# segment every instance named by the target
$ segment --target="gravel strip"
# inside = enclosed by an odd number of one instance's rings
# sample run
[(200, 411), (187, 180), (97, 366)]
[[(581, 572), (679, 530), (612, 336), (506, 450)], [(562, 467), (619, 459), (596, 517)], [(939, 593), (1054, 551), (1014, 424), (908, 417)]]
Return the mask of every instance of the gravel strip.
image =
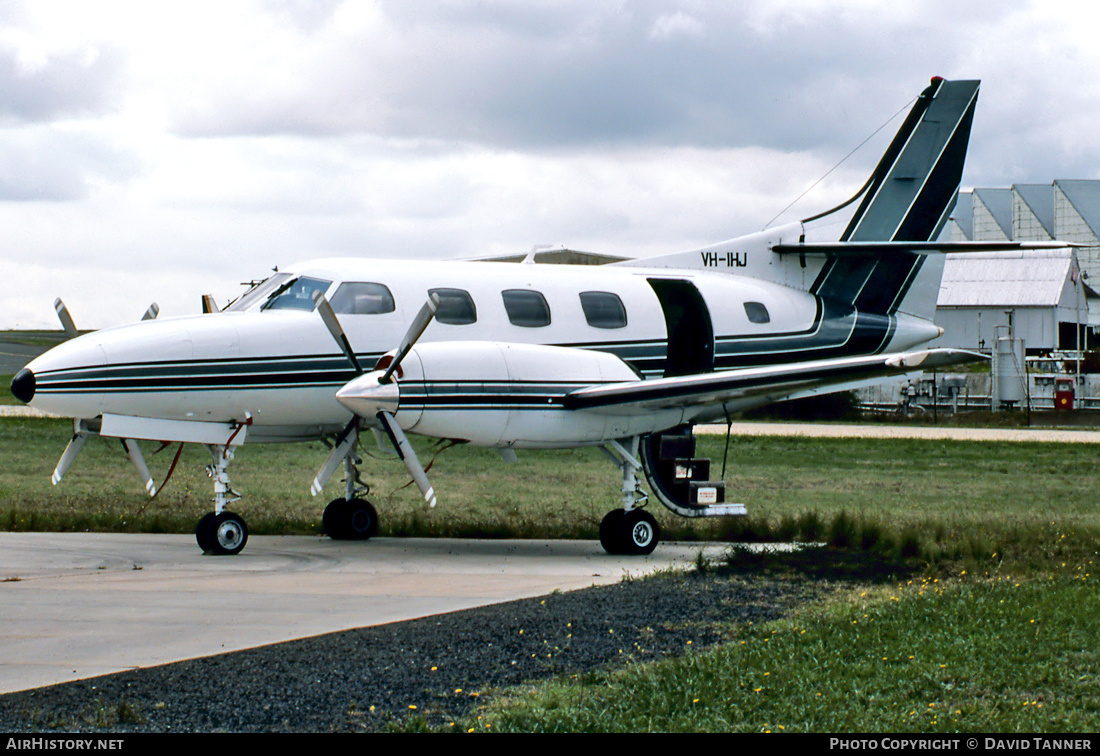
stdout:
[(482, 707), (496, 688), (627, 663), (677, 655), (720, 642), (725, 623), (770, 620), (832, 589), (831, 582), (800, 577), (747, 576), (712, 570), (705, 573), (669, 574), (387, 625), (348, 631), (0, 696), (0, 731), (163, 732), (310, 732), (379, 730), (414, 715), (433, 725), (445, 725)]

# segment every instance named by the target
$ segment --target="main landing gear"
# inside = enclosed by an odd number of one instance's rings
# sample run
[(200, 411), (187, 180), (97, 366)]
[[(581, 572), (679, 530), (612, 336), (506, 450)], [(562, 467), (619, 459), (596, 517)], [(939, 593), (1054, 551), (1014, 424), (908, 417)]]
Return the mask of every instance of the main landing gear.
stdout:
[(641, 489), (637, 474), (642, 466), (639, 460), (639, 437), (632, 437), (629, 450), (616, 440), (601, 448), (623, 472), (623, 508), (613, 510), (604, 517), (599, 528), (600, 543), (609, 555), (646, 555), (652, 553), (660, 539), (660, 528), (654, 517), (643, 509), (648, 497)]
[(247, 525), (241, 516), (226, 509), (227, 504), (240, 500), (240, 495), (230, 487), (228, 468), (234, 455), (233, 448), (229, 446), (221, 447), (212, 445), (208, 446), (214, 461), (207, 469), (207, 473), (214, 481), (215, 496), (214, 501), (215, 509), (200, 519), (195, 532), (197, 542), (203, 553), (214, 555), (233, 555), (239, 553), (244, 547), (248, 538)]
[(617, 555), (644, 555), (652, 553), (660, 539), (660, 528), (654, 517), (647, 511), (640, 509), (625, 510), (618, 509), (610, 511), (603, 519), (599, 529), (600, 543), (608, 554)]
[(629, 439), (629, 449), (614, 441), (601, 448), (623, 472), (623, 507), (607, 514), (601, 523), (599, 532), (601, 544), (609, 554), (650, 554), (660, 539), (660, 529), (654, 517), (641, 508), (646, 504), (647, 496), (640, 488), (637, 472), (642, 470), (657, 501), (674, 513), (683, 517), (743, 516), (747, 513), (744, 504), (725, 502), (725, 482), (709, 480), (710, 459), (695, 458), (696, 446), (691, 426), (681, 426), (667, 431)]

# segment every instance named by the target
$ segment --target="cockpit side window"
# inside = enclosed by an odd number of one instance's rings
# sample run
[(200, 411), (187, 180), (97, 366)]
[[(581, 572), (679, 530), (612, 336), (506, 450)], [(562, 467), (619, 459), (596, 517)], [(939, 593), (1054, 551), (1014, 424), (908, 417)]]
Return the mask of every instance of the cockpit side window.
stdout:
[(340, 285), (330, 301), (335, 313), (342, 314), (353, 314), (357, 315), (390, 313), (395, 311), (395, 303), (391, 291), (384, 285), (379, 283), (363, 282), (345, 282)]
[(331, 285), (330, 281), (303, 276), (282, 285), (273, 292), (261, 307), (262, 310), (283, 309), (292, 309), (308, 311), (312, 311), (316, 305), (313, 299), (314, 293), (318, 291), (324, 292)]
[(264, 300), (275, 290), (279, 288), (292, 276), (288, 273), (277, 273), (254, 285), (240, 297), (225, 308), (225, 311), (245, 311), (256, 303)]
[(503, 291), (502, 296), (509, 320), (514, 325), (524, 327), (541, 327), (548, 326), (551, 320), (549, 307), (543, 295), (539, 291), (520, 289)]
[(469, 292), (460, 289), (448, 288), (435, 288), (429, 290), (429, 294), (434, 294), (438, 296), (440, 301), (435, 317), (438, 322), (451, 325), (467, 325), (475, 323), (477, 318), (475, 305)]

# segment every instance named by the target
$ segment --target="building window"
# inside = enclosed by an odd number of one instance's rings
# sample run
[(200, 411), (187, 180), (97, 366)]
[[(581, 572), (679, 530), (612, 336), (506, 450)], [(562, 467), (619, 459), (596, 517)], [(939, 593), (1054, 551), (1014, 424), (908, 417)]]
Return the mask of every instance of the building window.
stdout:
[(345, 282), (339, 286), (331, 301), (332, 309), (339, 314), (381, 314), (394, 312), (395, 306), (393, 297), (389, 289), (384, 285), (379, 283), (359, 282)]
[(524, 327), (543, 327), (550, 324), (550, 312), (547, 302), (541, 293), (531, 290), (506, 290), (501, 293), (510, 322), (514, 325)]
[(607, 329), (624, 328), (627, 324), (627, 315), (621, 299), (613, 292), (580, 292), (580, 300), (588, 325), (596, 328)]
[(440, 300), (435, 318), (438, 322), (451, 325), (466, 325), (475, 323), (477, 318), (475, 305), (469, 293), (465, 290), (449, 288), (437, 288), (429, 290), (429, 294), (435, 294)]
[(751, 323), (765, 324), (770, 322), (770, 316), (768, 311), (764, 304), (757, 302), (745, 302), (744, 307), (749, 320)]

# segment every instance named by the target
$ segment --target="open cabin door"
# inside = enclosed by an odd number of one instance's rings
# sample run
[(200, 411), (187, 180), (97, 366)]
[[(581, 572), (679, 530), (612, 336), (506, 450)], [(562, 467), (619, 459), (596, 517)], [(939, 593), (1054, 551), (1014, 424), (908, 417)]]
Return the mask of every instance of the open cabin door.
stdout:
[(649, 278), (648, 282), (655, 291), (663, 311), (668, 339), (664, 375), (668, 377), (713, 372), (714, 364), (714, 338), (712, 322), (705, 302), (699, 291), (690, 281), (679, 279)]

